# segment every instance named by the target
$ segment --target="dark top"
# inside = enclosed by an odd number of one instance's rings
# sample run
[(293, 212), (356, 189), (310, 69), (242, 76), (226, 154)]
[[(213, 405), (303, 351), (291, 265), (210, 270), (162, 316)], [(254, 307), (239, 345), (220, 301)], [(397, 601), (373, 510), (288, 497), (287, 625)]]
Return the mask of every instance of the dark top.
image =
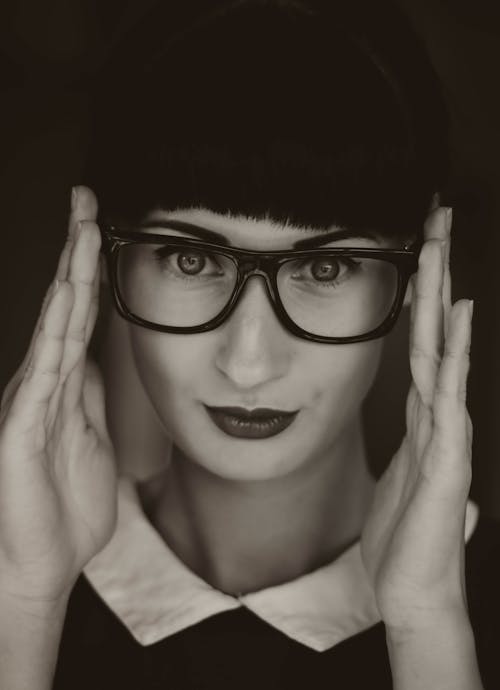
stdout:
[[(149, 646), (141, 646), (107, 607), (82, 576), (77, 583), (71, 597), (65, 624), (53, 690), (251, 690), (304, 689), (379, 690), (392, 688), (391, 674), (382, 622), (324, 652), (317, 652), (290, 639), (244, 608), (223, 612)], [(466, 549), (466, 577), (470, 612), (485, 690), (500, 690), (500, 524), (481, 517)]]

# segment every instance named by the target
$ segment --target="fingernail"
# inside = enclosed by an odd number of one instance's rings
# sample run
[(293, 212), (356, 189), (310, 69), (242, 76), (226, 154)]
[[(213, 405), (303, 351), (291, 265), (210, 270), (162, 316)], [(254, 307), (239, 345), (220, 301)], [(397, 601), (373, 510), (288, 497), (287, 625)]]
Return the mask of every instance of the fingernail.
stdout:
[(452, 223), (453, 217), (453, 209), (449, 206), (446, 210), (446, 230), (448, 234), (451, 232)]
[(76, 187), (72, 187), (71, 194), (71, 209), (73, 212), (76, 208), (78, 197), (78, 193)]

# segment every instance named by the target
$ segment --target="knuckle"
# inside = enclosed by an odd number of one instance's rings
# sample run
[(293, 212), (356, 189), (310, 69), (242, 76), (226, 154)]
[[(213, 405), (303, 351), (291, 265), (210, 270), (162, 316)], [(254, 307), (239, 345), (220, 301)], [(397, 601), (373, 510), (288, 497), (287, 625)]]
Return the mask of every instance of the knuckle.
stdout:
[(437, 366), (439, 365), (441, 359), (439, 353), (435, 350), (426, 350), (421, 346), (417, 344), (413, 344), (411, 348), (410, 357), (411, 360), (417, 362), (424, 360), (431, 363), (432, 365)]
[(444, 353), (444, 357), (451, 360), (462, 360), (467, 363), (469, 362), (469, 353), (465, 350), (448, 345), (445, 345)]
[(85, 290), (92, 289), (93, 287), (94, 279), (94, 275), (82, 275), (78, 278), (78, 282)]
[(8, 402), (11, 398), (19, 384), (20, 378), (20, 370), (18, 370), (5, 387), (2, 393), (0, 400), (0, 410), (3, 409)]
[(438, 382), (435, 389), (435, 396), (439, 398), (443, 399), (447, 401), (453, 401), (456, 397), (456, 392), (445, 385), (445, 384)]
[(53, 367), (45, 366), (41, 368), (33, 367), (30, 377), (24, 379), (27, 381), (35, 379), (40, 380), (50, 380), (51, 382), (59, 377), (59, 368), (55, 366)]
[(24, 371), (23, 379), (27, 381), (31, 380), (33, 377), (35, 373), (35, 368), (34, 364), (31, 360), (27, 365)]
[(86, 330), (84, 326), (70, 326), (66, 334), (68, 339), (78, 343), (84, 342), (85, 338)]
[(36, 338), (34, 346), (34, 350), (35, 356), (45, 347), (48, 341), (54, 341), (59, 343), (64, 339), (64, 335), (56, 331), (48, 325), (46, 321), (42, 321), (39, 331)]

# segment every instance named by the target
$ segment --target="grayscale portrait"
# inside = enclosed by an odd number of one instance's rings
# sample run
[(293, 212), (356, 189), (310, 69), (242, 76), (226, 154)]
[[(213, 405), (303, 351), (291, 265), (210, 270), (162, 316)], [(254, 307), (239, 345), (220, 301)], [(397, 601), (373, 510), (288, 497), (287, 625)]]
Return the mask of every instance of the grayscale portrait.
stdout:
[(2, 169), (0, 487), (0, 690), (367, 690), (497, 690), (500, 686), (500, 507), (498, 367), (499, 317), (496, 280), (499, 250), (498, 91), (500, 12), (492, 1), (368, 0), (73, 0), (46, 4), (18, 0), (1, 9)]

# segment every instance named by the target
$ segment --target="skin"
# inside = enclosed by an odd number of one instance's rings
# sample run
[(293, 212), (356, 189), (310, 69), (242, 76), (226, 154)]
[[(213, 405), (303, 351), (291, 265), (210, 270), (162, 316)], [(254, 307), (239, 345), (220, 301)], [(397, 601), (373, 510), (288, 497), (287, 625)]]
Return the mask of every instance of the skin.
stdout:
[[(332, 449), (358, 414), (360, 405), (371, 386), (378, 367), (382, 343), (378, 340), (352, 345), (329, 347), (292, 337), (279, 323), (272, 310), (262, 280), (251, 280), (235, 312), (221, 327), (207, 333), (178, 336), (130, 326), (130, 335), (137, 369), (145, 388), (160, 418), (183, 454), (219, 477), (234, 481), (265, 480), (278, 478), (316, 461), (320, 456), (331, 455)], [(300, 410), (298, 417), (287, 431), (271, 439), (253, 443), (227, 437), (214, 426), (203, 409), (202, 403), (214, 406), (270, 407), (285, 410)], [(278, 229), (269, 222), (219, 216), (210, 212), (190, 210), (172, 214), (158, 213), (154, 217), (186, 220), (222, 232), (235, 247), (265, 249), (288, 249), (295, 240), (304, 238), (305, 230), (297, 228)], [(373, 240), (358, 240), (369, 246), (377, 246)], [(350, 241), (344, 240), (330, 246), (346, 246)]]
[[(26, 358), (3, 396), (0, 427), (0, 620), (1, 685), (12, 688), (48, 688), (57, 652), (57, 641), (67, 597), (80, 570), (111, 536), (116, 510), (116, 480), (113, 448), (106, 430), (102, 386), (97, 370), (86, 361), (86, 347), (95, 321), (98, 284), (99, 231), (95, 223), (97, 204), (91, 191), (80, 187), (73, 203), (68, 242), (58, 266), (58, 282), (49, 291)], [(463, 521), (470, 480), (470, 424), (465, 406), (471, 311), (465, 299), (449, 306), (446, 287), (449, 226), (444, 209), (437, 209), (429, 219), (414, 292), (410, 358), (413, 377), (407, 408), (407, 433), (401, 447), (375, 491), (373, 503), (360, 507), (352, 522), (363, 518), (362, 545), (364, 561), (386, 627), (395, 689), (409, 690), (432, 687), (481, 688), (463, 588)], [(167, 352), (178, 346), (145, 334), (134, 335), (134, 350), (146, 364), (140, 375), (160, 416), (171, 425), (176, 444), (196, 477), (217, 477), (215, 497), (221, 485), (237, 487), (263, 479), (262, 487), (328, 465), (321, 460), (331, 453), (336, 477), (341, 473), (340, 450), (355, 449), (353, 427), (374, 368), (368, 365), (380, 345), (339, 349), (297, 345), (274, 322), (259, 286), (254, 284), (245, 295), (246, 304), (217, 335), (206, 334), (210, 365), (199, 379), (169, 368)], [(299, 439), (299, 434), (280, 439), (277, 454), (266, 450), (250, 470), (236, 452), (232, 440), (224, 443), (204, 425), (196, 407), (200, 398), (214, 392), (223, 399), (207, 400), (212, 404), (247, 404), (271, 404), (284, 407), (292, 390), (301, 391), (292, 404), (303, 406), (310, 438)], [(185, 419), (174, 410), (190, 415), (203, 435), (205, 453), (196, 446)], [(196, 367), (196, 345), (186, 346), (183, 364)], [(318, 359), (307, 379), (300, 379), (300, 365), (310, 365), (312, 350)], [(317, 415), (326, 423), (328, 415), (345, 407), (327, 430), (312, 419)], [(169, 382), (180, 396), (175, 406), (160, 384)], [(447, 335), (441, 357), (443, 321)], [(153, 372), (163, 377), (157, 386)], [(25, 663), (29, 648), (31, 664)], [(208, 553), (218, 552), (208, 544)]]
[[(251, 280), (234, 314), (220, 328), (201, 334), (177, 336), (130, 326), (129, 333), (135, 364), (145, 390), (174, 443), (172, 461), (166, 475), (145, 492), (150, 504), (150, 515), (162, 535), (188, 565), (215, 586), (227, 592), (251, 591), (285, 581), (326, 563), (359, 536), (373, 489), (373, 480), (368, 471), (362, 439), (360, 408), (377, 371), (382, 345), (382, 340), (331, 347), (292, 337), (276, 320), (261, 280)], [(267, 221), (225, 217), (205, 210), (188, 209), (173, 213), (155, 212), (150, 221), (183, 220), (222, 233), (233, 246), (266, 250), (290, 248), (295, 241), (319, 231), (293, 227), (282, 227)], [(270, 439), (254, 441), (229, 438), (212, 423), (201, 403), (217, 406), (267, 407), (301, 411), (288, 430)], [(330, 246), (379, 246), (383, 243), (361, 238), (331, 242)], [(151, 232), (159, 232), (152, 221)]]

